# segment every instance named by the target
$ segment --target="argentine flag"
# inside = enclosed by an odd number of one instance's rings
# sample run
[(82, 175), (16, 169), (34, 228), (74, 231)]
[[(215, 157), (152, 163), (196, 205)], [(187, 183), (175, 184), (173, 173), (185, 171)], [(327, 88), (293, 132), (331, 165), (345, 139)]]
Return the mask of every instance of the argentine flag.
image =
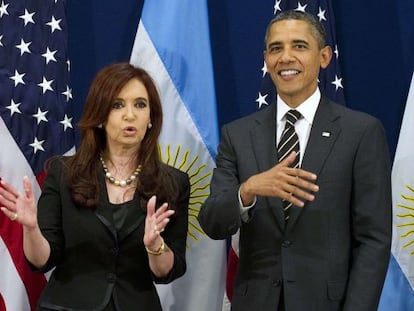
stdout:
[(218, 140), (218, 131), (214, 82), (209, 32), (207, 0), (146, 0), (144, 5), (130, 60), (132, 64), (146, 69), (154, 79), (158, 87), (163, 105), (164, 121), (160, 141), (160, 153), (163, 161), (188, 173), (192, 185), (189, 209), (189, 223), (187, 245), (187, 272), (183, 277), (168, 285), (156, 285), (164, 310), (177, 311), (218, 311), (222, 309), (225, 282), (226, 252), (226, 241), (213, 241), (206, 236), (198, 224), (197, 217), (200, 206), (209, 193), (209, 185), (212, 173)]
[(392, 171), (393, 222), (393, 231), (392, 254), (379, 308), (380, 311), (414, 311), (414, 146), (413, 142), (414, 128), (414, 75), (413, 75), (403, 118)]

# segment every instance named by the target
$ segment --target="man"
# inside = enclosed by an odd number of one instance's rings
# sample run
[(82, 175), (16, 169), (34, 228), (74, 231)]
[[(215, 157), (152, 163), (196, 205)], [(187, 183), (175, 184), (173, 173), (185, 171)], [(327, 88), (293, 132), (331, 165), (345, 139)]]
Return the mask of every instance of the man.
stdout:
[[(322, 25), (312, 15), (302, 12), (286, 11), (273, 18), (266, 32), (264, 57), (268, 70), (277, 89), (277, 102), (267, 108), (224, 126), (216, 160), (217, 165), (211, 183), (211, 193), (200, 211), (199, 220), (204, 231), (213, 239), (226, 239), (240, 229), (239, 264), (234, 287), (232, 311), (258, 310), (319, 311), (330, 310), (375, 311), (377, 307), (389, 260), (391, 237), (391, 196), (389, 155), (383, 128), (378, 120), (364, 113), (354, 111), (334, 103), (320, 93), (318, 86), (319, 69), (328, 67), (332, 54), (331, 48), (325, 45), (325, 35)], [(295, 115), (293, 122), (290, 115)]]

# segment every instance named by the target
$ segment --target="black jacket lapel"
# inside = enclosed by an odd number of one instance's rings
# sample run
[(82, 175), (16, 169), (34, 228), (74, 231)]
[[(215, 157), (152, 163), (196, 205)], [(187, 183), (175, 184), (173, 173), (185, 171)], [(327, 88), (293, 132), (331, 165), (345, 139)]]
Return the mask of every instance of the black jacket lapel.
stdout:
[[(335, 111), (334, 107), (326, 97), (322, 97), (315, 116), (306, 149), (304, 155), (301, 167), (303, 169), (314, 173), (318, 175), (321, 170), (333, 147), (336, 140), (340, 134), (341, 129), (337, 121), (340, 117), (339, 113)], [(303, 209), (306, 208), (306, 203), (304, 208), (293, 206), (290, 212), (290, 219), (288, 223), (288, 229), (293, 227)]]
[[(274, 104), (258, 112), (255, 121), (257, 125), (253, 129), (251, 133), (251, 140), (259, 172), (265, 171), (274, 166), (278, 163), (277, 157), (276, 138), (276, 105)], [(279, 226), (283, 231), (285, 224), (282, 203), (279, 198), (271, 197), (265, 198), (258, 198), (258, 200), (267, 200), (272, 212), (274, 215)]]
[(122, 227), (118, 235), (119, 241), (121, 241), (134, 231), (141, 225), (142, 225), (145, 220), (146, 214), (146, 210), (141, 207), (140, 201), (140, 197), (136, 191), (134, 198), (129, 207)]
[(120, 241), (123, 239), (136, 229), (145, 219), (146, 212), (141, 209), (140, 202), (140, 198), (139, 194), (135, 191), (134, 197), (127, 210), (124, 222), (121, 228), (118, 233), (115, 227), (114, 222), (112, 211), (109, 205), (109, 198), (108, 198), (105, 180), (103, 174), (100, 177), (100, 186), (103, 191), (100, 200), (99, 204), (95, 212), (96, 216), (108, 230), (115, 240)]
[(117, 239), (117, 234), (116, 229), (114, 225), (114, 222), (112, 212), (109, 205), (109, 200), (106, 187), (105, 180), (103, 173), (99, 176), (100, 189), (101, 188), (102, 189), (100, 198), (98, 206), (95, 212), (96, 217), (97, 217), (108, 230), (114, 238), (115, 239)]

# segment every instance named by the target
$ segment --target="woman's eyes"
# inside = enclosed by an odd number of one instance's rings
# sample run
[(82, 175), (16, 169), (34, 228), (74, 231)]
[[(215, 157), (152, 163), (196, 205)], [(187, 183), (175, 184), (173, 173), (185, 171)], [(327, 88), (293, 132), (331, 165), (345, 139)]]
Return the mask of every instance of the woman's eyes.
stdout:
[(147, 103), (145, 101), (141, 100), (137, 102), (136, 102), (135, 106), (139, 108), (143, 108), (147, 107)]
[(123, 103), (121, 102), (114, 102), (112, 106), (112, 108), (117, 109), (119, 109), (123, 107)]
[[(148, 105), (146, 101), (142, 100), (139, 100), (134, 103), (134, 107), (139, 108), (139, 109), (146, 108)], [(112, 108), (115, 109), (120, 109), (124, 107), (125, 105), (125, 103), (121, 101), (117, 101), (113, 103)]]

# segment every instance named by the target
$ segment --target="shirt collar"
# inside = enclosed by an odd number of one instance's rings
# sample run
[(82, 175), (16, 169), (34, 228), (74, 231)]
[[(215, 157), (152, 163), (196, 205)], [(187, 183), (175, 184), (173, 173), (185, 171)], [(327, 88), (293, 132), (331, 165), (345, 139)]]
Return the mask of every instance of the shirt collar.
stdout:
[[(310, 124), (312, 124), (317, 109), (321, 98), (321, 94), (319, 88), (317, 88), (314, 93), (295, 109), (300, 112), (305, 120)], [(291, 108), (281, 99), (279, 95), (277, 95), (277, 123), (281, 122), (285, 115)]]

